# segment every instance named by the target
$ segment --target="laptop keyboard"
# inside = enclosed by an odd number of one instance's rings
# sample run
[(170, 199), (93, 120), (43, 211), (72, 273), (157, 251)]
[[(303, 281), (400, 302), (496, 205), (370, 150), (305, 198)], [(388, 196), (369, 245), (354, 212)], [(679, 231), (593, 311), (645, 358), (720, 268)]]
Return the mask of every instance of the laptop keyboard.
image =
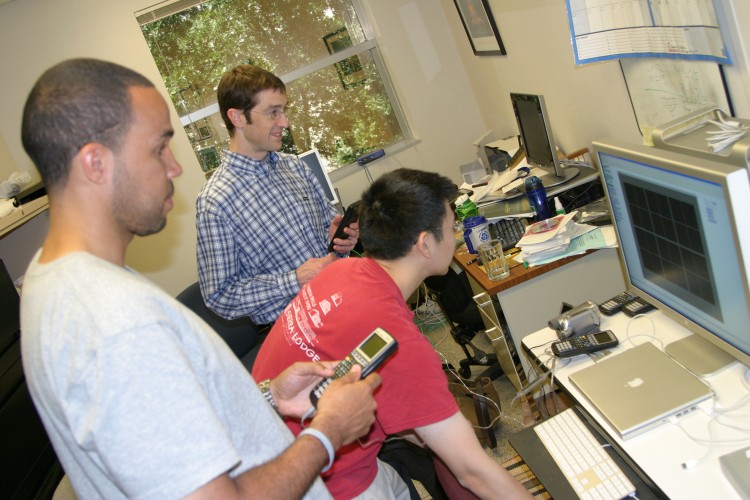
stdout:
[(635, 492), (635, 487), (622, 472), (612, 459), (581, 421), (572, 409), (568, 409), (534, 427), (538, 436), (579, 497), (583, 499), (614, 498), (623, 498)]
[(490, 235), (494, 238), (501, 238), (503, 242), (503, 250), (506, 251), (515, 246), (524, 234), (526, 227), (521, 219), (517, 218), (510, 218), (508, 219), (500, 219), (499, 221), (489, 224)]

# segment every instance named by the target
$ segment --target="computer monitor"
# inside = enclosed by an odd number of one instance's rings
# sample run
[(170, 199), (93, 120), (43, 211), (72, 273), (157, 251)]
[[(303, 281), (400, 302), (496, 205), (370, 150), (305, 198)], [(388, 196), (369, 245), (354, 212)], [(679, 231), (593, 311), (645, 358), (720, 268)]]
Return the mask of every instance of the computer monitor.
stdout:
[(540, 178), (544, 186), (548, 188), (573, 179), (579, 172), (578, 168), (570, 167), (564, 168), (558, 158), (556, 145), (547, 113), (544, 98), (540, 95), (515, 93), (510, 93), (511, 101), (518, 126), (522, 146), (524, 147), (528, 164), (539, 168), (545, 172)]
[(619, 250), (628, 288), (655, 305), (667, 315), (694, 333), (687, 340), (666, 345), (666, 351), (695, 373), (708, 374), (717, 371), (735, 358), (750, 366), (750, 290), (748, 270), (750, 264), (750, 224), (746, 223), (750, 212), (750, 182), (747, 168), (641, 145), (631, 145), (615, 140), (594, 143), (619, 241)]
[(298, 155), (299, 159), (303, 161), (312, 171), (315, 175), (326, 194), (327, 197), (333, 205), (339, 202), (337, 193), (329, 176), (328, 175), (325, 162), (320, 155), (317, 149), (312, 149)]
[(473, 142), (477, 152), (477, 159), (478, 161), (484, 169), (486, 175), (491, 176), (493, 173), (493, 169), (491, 163), (491, 159), (489, 155), (490, 151), (487, 145), (497, 139), (493, 131), (488, 130), (484, 133)]

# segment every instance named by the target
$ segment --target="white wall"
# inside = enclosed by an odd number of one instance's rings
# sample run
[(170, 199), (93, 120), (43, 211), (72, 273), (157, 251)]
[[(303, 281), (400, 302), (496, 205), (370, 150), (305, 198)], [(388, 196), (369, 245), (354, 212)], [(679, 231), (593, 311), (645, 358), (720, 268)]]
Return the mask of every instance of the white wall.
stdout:
[[(564, 0), (489, 0), (490, 6), (507, 51), (507, 56), (474, 56), (452, 0), (441, 0), (475, 95), (481, 106), (481, 113), (489, 127), (501, 133), (518, 133), (509, 98), (509, 92), (543, 93), (558, 144), (565, 152), (588, 146), (595, 139), (613, 137), (640, 143), (641, 137), (618, 62), (612, 61), (575, 66), (565, 4)], [(745, 0), (721, 0), (728, 12), (734, 10), (736, 15), (728, 15), (734, 45), (732, 53), (736, 66), (726, 68), (738, 116), (750, 116), (747, 104), (750, 88), (747, 67), (748, 44), (737, 31), (738, 26), (750, 27), (750, 7)]]
[[(0, 81), (0, 132), (5, 138), (17, 169), (31, 171), (33, 166), (23, 151), (20, 141), (20, 124), (23, 105), (27, 94), (34, 82), (45, 69), (62, 60), (74, 57), (94, 57), (111, 60), (138, 70), (155, 82), (164, 91), (158, 71), (150, 56), (133, 14), (137, 10), (147, 6), (151, 0), (113, 1), (70, 0), (63, 2), (52, 0), (15, 0), (0, 7), (0, 65), (3, 69), (3, 77)], [(176, 205), (168, 224), (168, 229), (157, 235), (135, 241), (128, 252), (128, 264), (147, 274), (171, 293), (176, 293), (197, 278), (195, 259), (195, 233), (192, 211), (195, 197), (203, 181), (203, 177), (184, 133), (177, 133), (174, 142), (174, 149), (177, 159), (184, 165), (185, 173), (177, 182)], [(179, 123), (173, 112), (173, 123)]]
[[(458, 166), (474, 160), (476, 152), (471, 143), (487, 130), (461, 61), (461, 55), (454, 41), (444, 11), (436, 6), (434, 0), (379, 0), (364, 2), (385, 62), (417, 142), (414, 146), (393, 156), (389, 155), (369, 165), (369, 169), (374, 178), (396, 168), (407, 167), (439, 172), (460, 184), (461, 180)], [(334, 182), (341, 193), (344, 205), (359, 199), (362, 191), (367, 185), (365, 174), (360, 171), (353, 175), (333, 173)], [(359, 169), (351, 166), (350, 171)]]

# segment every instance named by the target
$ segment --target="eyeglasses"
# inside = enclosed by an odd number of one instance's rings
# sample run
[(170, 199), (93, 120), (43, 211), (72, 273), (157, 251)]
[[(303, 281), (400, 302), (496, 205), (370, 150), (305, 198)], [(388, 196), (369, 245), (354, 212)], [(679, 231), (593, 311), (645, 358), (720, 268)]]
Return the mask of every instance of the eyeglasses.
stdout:
[(288, 113), (289, 107), (287, 106), (282, 109), (274, 109), (269, 112), (262, 112), (258, 111), (250, 110), (250, 113), (254, 113), (263, 115), (268, 117), (274, 121), (279, 121), (283, 115), (288, 117)]

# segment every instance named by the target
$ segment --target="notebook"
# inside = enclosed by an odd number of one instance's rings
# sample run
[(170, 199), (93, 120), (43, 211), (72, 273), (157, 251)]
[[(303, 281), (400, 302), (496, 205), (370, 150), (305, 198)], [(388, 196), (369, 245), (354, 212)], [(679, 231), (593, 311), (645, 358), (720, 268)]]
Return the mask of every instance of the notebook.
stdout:
[(708, 386), (651, 343), (645, 343), (621, 353), (611, 355), (594, 365), (575, 372), (568, 377), (571, 383), (580, 390), (617, 432), (623, 440), (628, 439), (665, 422), (672, 416), (681, 416), (695, 409), (696, 405), (711, 396)]

